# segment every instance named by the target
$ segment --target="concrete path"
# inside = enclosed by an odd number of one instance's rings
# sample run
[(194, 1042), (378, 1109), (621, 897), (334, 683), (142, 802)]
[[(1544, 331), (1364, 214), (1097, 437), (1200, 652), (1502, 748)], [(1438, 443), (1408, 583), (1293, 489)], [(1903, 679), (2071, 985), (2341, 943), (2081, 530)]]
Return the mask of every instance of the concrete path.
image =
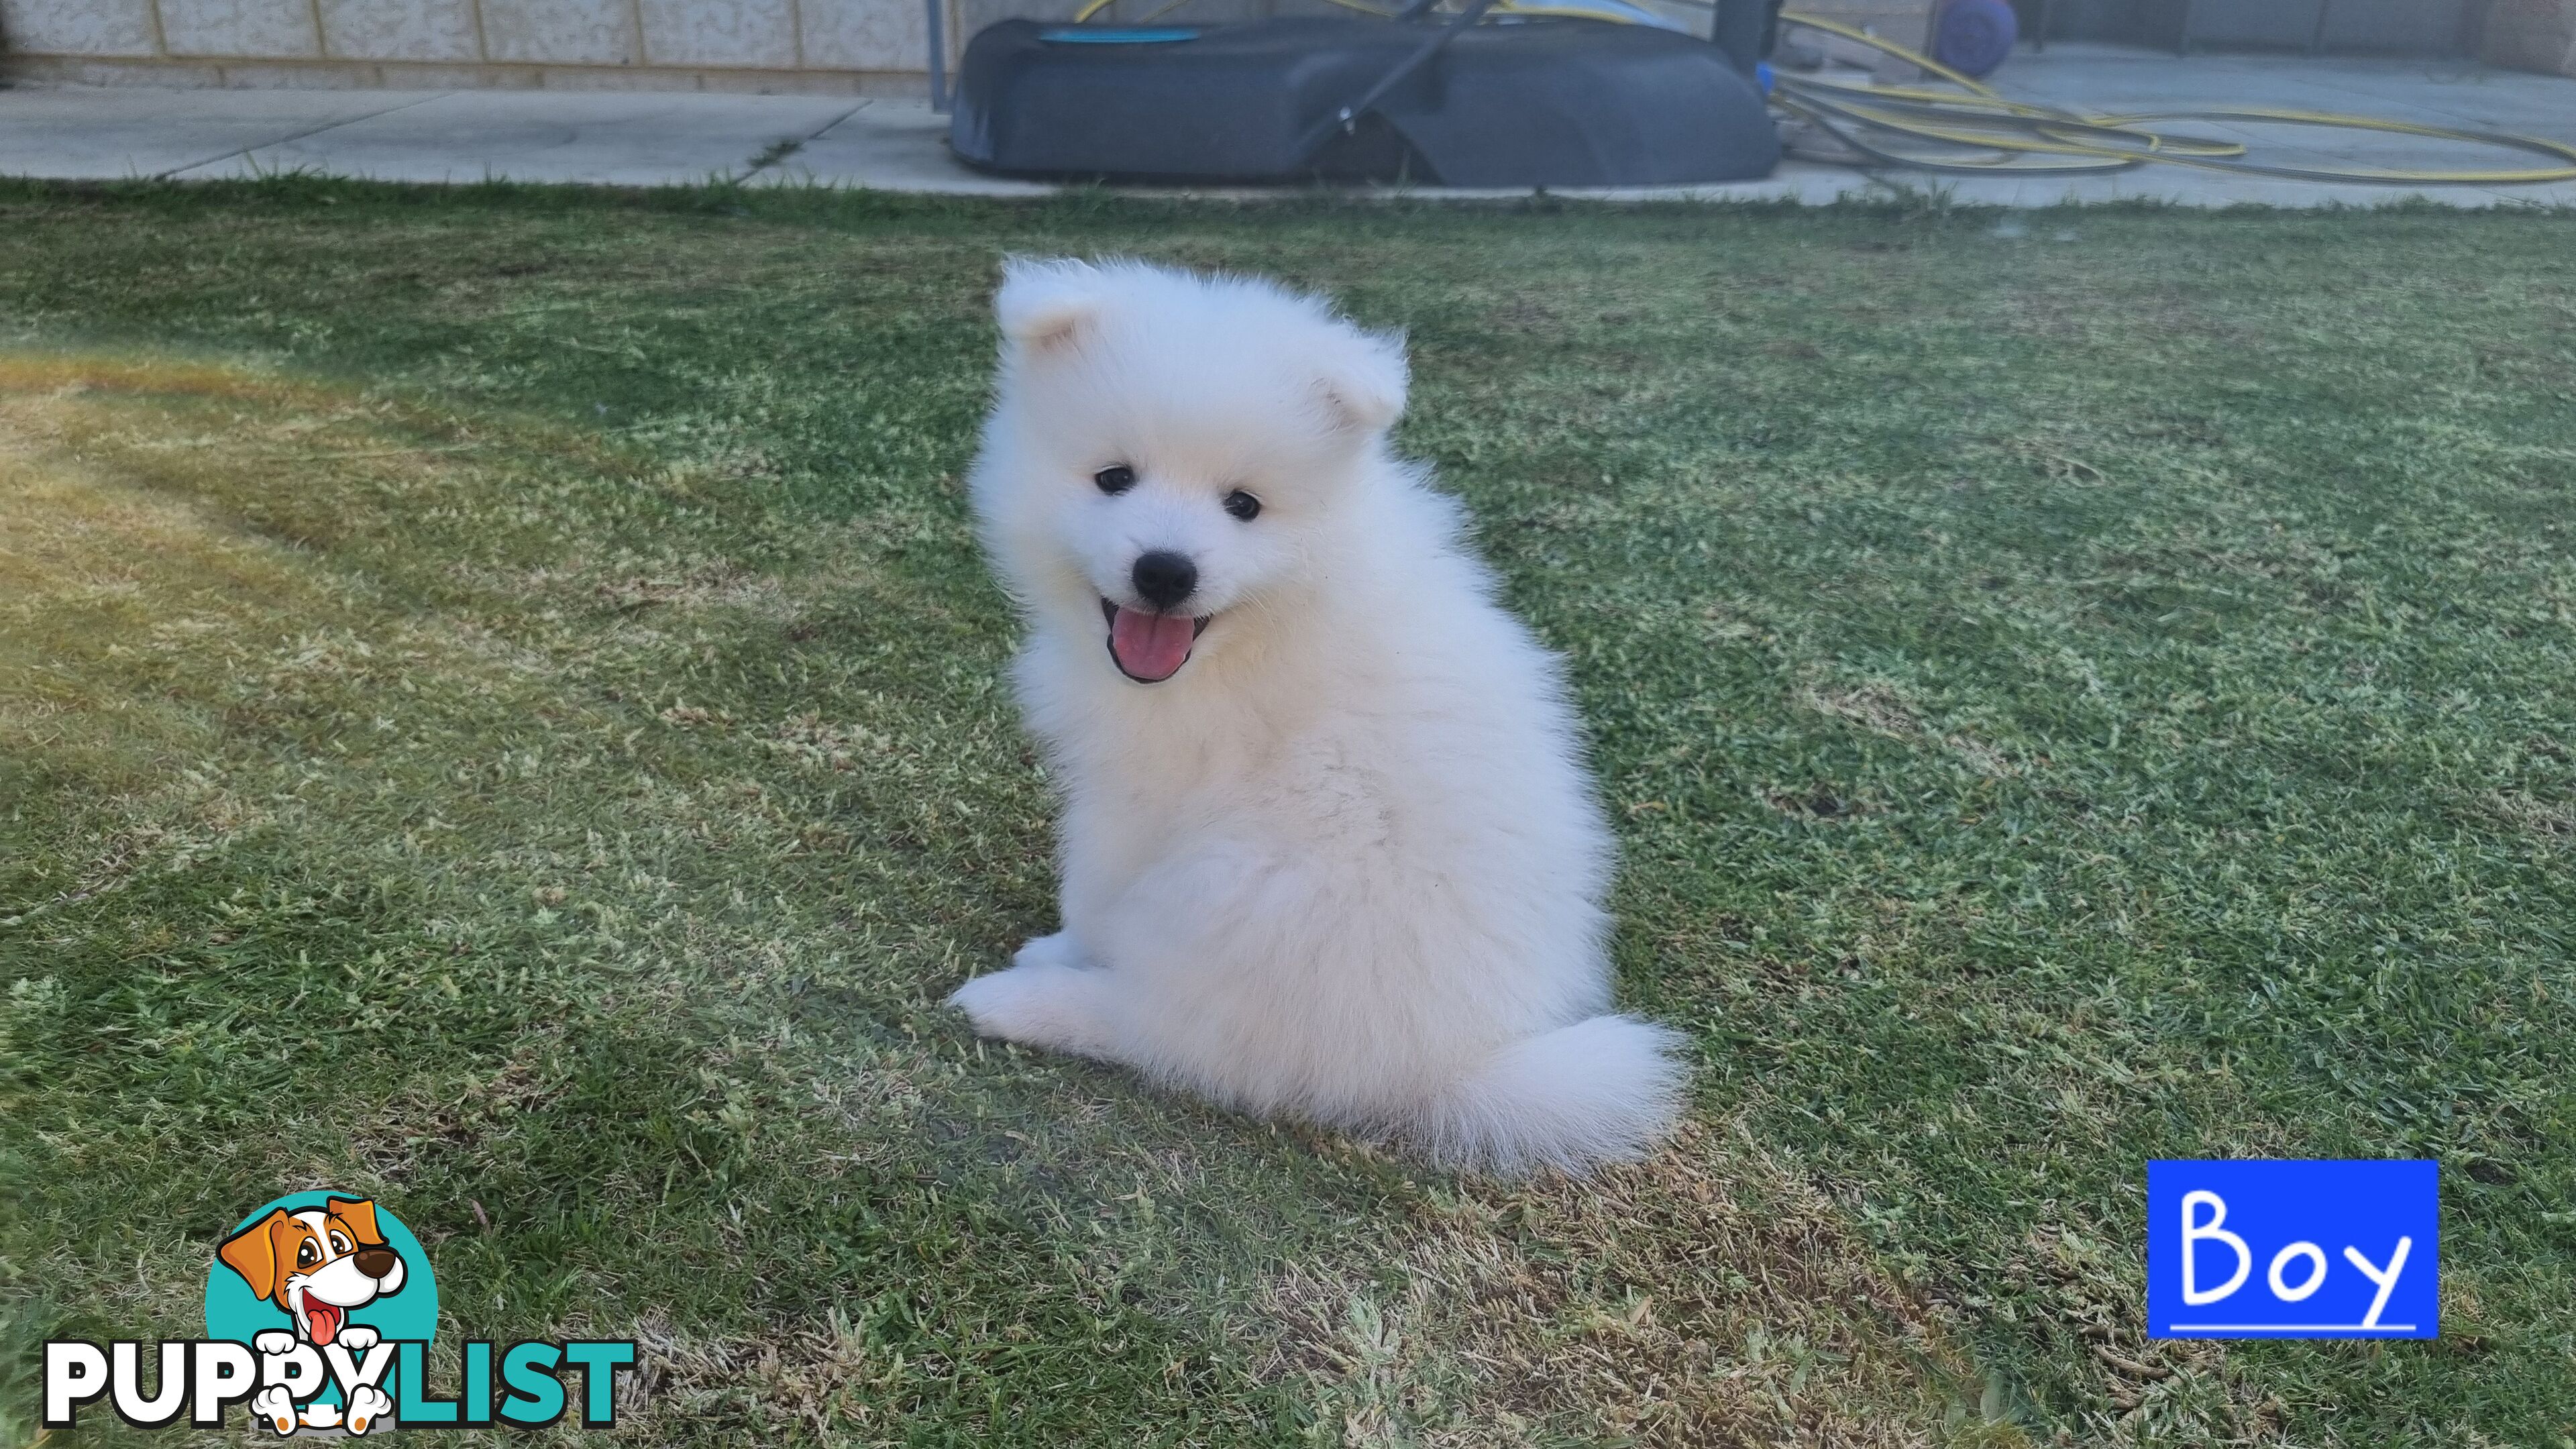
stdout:
[[(0, 174), (66, 178), (214, 178), (294, 171), (417, 182), (525, 181), (644, 185), (716, 180), (991, 195), (1043, 195), (1050, 187), (981, 175), (956, 164), (944, 150), (945, 120), (920, 102), (805, 95), (477, 90), (446, 92), (0, 88)], [(2468, 63), (2265, 56), (2173, 55), (2098, 45), (2062, 44), (2017, 55), (1993, 81), (2008, 94), (2114, 113), (2253, 106), (2350, 112), (2451, 127), (2522, 132), (2576, 143), (2576, 80), (2495, 70)], [(2472, 208), (2519, 201), (2576, 204), (2576, 183), (2429, 187), (2306, 183), (2156, 166), (2101, 177), (1975, 178), (1951, 182), (1960, 200), (2021, 206), (2148, 196), (2200, 205), (2378, 203), (2413, 194)], [(2515, 168), (2548, 164), (2515, 152), (2371, 132), (2173, 122), (2172, 130), (2236, 136), (2279, 165), (2451, 169)], [(1816, 203), (1877, 189), (1869, 177), (1839, 166), (1792, 160), (1763, 182), (1601, 193), (1618, 199), (1793, 198)], [(1414, 188), (1414, 196), (1501, 196), (1519, 194)]]

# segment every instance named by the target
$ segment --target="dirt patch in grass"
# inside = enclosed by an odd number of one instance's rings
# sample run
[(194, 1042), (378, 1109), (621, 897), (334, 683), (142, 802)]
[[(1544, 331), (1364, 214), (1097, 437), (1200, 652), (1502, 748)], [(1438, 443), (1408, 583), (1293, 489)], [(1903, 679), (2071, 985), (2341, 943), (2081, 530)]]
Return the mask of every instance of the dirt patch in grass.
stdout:
[[(1858, 725), (1874, 733), (1894, 739), (1936, 739), (1954, 760), (1975, 774), (1994, 779), (2020, 774), (2022, 766), (1996, 747), (1962, 731), (1934, 736), (1917, 710), (1897, 688), (1881, 681), (1852, 685), (1810, 684), (1796, 693), (1798, 703), (1821, 714)], [(1809, 809), (1801, 813), (1824, 816), (1835, 812)], [(1770, 796), (1775, 808), (1781, 808), (1781, 796)]]
[(2518, 793), (2499, 792), (2490, 797), (2490, 807), (2496, 816), (2542, 839), (2559, 844), (2576, 843), (2576, 801), (2549, 801)]
[(1798, 696), (1799, 703), (1822, 714), (1856, 723), (1874, 732), (1896, 738), (1905, 738), (1922, 733), (1922, 720), (1895, 688), (1878, 682), (1851, 686), (1817, 685), (1801, 690)]

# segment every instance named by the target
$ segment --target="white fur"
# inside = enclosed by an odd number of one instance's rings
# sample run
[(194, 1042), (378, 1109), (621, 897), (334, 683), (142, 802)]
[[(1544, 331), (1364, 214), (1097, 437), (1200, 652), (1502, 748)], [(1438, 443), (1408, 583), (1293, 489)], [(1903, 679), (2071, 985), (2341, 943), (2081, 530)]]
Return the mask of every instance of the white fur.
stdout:
[[(1663, 1028), (1610, 1014), (1603, 897), (1614, 859), (1552, 656), (1494, 602), (1490, 577), (1462, 542), (1459, 510), (1386, 445), (1406, 391), (1401, 340), (1361, 332), (1319, 302), (1256, 280), (1199, 277), (1132, 263), (1013, 263), (996, 304), (1005, 335), (1000, 380), (971, 487), (990, 557), (1028, 623), (1015, 678), (1063, 797), (1061, 931), (1023, 946), (1012, 968), (969, 981), (953, 996), (982, 1033), (1125, 1064), (1233, 1107), (1397, 1138), (1440, 1163), (1505, 1173), (1637, 1157), (1672, 1125), (1682, 1080)], [(1150, 548), (1186, 553), (1201, 575), (1187, 612), (1210, 617), (1187, 665), (1161, 684), (1132, 683), (1108, 655), (1101, 599), (1137, 605), (1128, 570)], [(1240, 488), (1263, 502), (1253, 522), (1229, 517), (1220, 500)], [(1091, 480), (1117, 462), (1140, 480), (1113, 498)]]

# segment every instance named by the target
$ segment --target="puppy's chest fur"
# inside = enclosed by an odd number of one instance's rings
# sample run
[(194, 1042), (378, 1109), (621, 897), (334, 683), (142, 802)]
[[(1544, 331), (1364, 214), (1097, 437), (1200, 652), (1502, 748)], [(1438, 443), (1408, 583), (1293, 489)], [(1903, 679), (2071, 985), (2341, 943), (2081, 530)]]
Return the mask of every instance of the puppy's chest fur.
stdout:
[(1265, 717), (1237, 709), (1175, 710), (1108, 735), (1078, 731), (1054, 737), (1072, 824), (1119, 839), (1139, 866), (1163, 843), (1223, 836), (1239, 844), (1348, 857), (1397, 847), (1408, 810), (1406, 789), (1362, 724), (1350, 721)]
[(1202, 768), (1179, 780), (1160, 780), (1151, 769), (1134, 770), (1131, 761), (1117, 761), (1097, 791), (1086, 791), (1104, 823), (1142, 843), (1218, 835), (1241, 843), (1348, 858), (1396, 848), (1405, 803), (1394, 782), (1381, 771), (1360, 762), (1347, 740), (1325, 735), (1262, 742), (1267, 748), (1222, 748), (1208, 752)]

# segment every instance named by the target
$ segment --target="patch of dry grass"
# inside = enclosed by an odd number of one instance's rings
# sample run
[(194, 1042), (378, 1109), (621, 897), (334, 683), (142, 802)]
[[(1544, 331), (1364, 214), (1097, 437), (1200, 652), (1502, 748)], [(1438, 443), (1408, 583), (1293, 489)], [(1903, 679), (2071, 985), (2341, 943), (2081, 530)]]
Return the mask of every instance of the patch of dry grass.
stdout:
[(1896, 1279), (1851, 1234), (1841, 1211), (1772, 1156), (1740, 1125), (1693, 1128), (1650, 1161), (1578, 1183), (1556, 1177), (1516, 1189), (1471, 1185), (1420, 1210), (1391, 1271), (1356, 1282), (1292, 1263), (1264, 1284), (1261, 1303), (1285, 1328), (1272, 1372), (1303, 1378), (1344, 1420), (1346, 1442), (1457, 1445), (1577, 1441), (1595, 1433), (1652, 1446), (2015, 1444), (2023, 1437), (1995, 1408), (1949, 1319)]

